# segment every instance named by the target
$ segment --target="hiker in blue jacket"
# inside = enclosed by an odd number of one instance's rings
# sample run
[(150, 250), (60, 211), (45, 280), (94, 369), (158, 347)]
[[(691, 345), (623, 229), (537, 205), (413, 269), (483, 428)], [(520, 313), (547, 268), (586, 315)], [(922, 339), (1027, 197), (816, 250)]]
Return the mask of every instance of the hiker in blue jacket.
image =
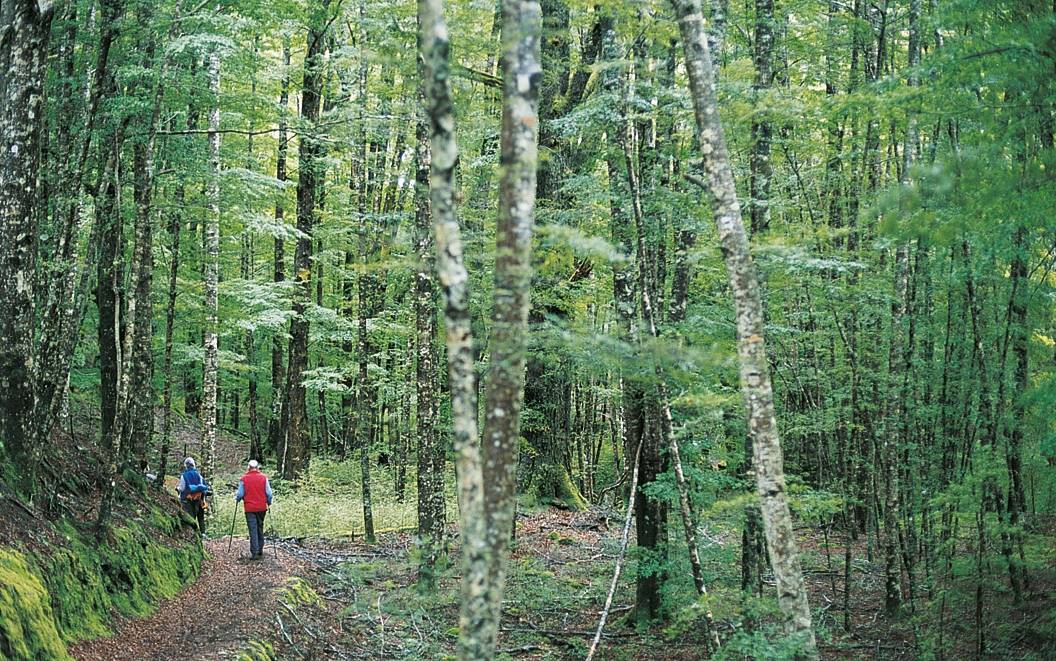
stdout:
[(204, 499), (210, 488), (196, 468), (196, 464), (193, 458), (187, 457), (184, 462), (184, 470), (181, 474), (179, 481), (176, 487), (183, 509), (197, 521), (201, 537), (205, 538), (205, 516)]

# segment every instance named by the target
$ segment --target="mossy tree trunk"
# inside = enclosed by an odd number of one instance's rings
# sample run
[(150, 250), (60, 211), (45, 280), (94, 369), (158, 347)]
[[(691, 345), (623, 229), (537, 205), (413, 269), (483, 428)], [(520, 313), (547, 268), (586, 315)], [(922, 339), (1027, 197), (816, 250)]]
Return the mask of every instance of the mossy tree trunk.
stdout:
[(711, 204), (727, 269), (735, 308), (741, 383), (748, 405), (748, 427), (753, 443), (756, 479), (769, 555), (776, 579), (779, 604), (786, 618), (787, 630), (797, 636), (805, 655), (817, 655), (806, 589), (799, 563), (785, 488), (783, 460), (774, 409), (773, 394), (763, 335), (763, 308), (758, 278), (749, 248), (715, 93), (715, 79), (699, 0), (672, 0), (681, 33), (696, 121), (700, 136), (705, 180), (700, 182), (711, 194)]

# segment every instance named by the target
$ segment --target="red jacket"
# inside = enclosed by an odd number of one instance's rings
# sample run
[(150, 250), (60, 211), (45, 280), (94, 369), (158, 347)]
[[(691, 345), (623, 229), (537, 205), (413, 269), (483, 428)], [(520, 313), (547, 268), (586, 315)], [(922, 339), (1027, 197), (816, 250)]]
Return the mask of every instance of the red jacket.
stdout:
[(266, 476), (257, 469), (250, 469), (241, 479), (242, 486), (244, 490), (244, 512), (262, 512), (267, 511), (269, 502), (268, 492), (268, 481)]

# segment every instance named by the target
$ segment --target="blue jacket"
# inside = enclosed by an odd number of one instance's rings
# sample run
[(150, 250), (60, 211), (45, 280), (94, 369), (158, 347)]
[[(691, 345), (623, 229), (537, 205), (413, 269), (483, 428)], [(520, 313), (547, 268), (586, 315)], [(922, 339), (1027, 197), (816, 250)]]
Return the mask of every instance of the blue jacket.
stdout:
[(176, 488), (179, 494), (180, 500), (185, 501), (190, 493), (205, 492), (209, 490), (209, 486), (196, 469), (187, 469), (181, 475)]

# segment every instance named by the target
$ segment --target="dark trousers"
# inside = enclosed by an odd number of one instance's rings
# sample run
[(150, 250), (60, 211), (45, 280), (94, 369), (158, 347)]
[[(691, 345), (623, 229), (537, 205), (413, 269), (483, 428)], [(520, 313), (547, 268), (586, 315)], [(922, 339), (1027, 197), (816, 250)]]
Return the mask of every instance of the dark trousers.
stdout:
[(204, 535), (206, 530), (205, 523), (205, 513), (201, 501), (182, 501), (182, 504), (184, 511), (197, 521), (200, 534)]
[(264, 543), (264, 522), (266, 511), (260, 512), (246, 512), (245, 514), (249, 535), (251, 556), (256, 557), (262, 554)]

